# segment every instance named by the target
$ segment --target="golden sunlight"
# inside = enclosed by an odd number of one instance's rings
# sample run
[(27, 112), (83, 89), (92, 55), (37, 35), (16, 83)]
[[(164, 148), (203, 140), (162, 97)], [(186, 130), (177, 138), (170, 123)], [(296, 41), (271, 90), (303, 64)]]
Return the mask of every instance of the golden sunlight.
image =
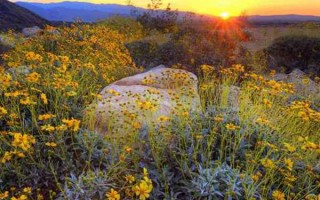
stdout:
[(220, 15), (220, 17), (224, 20), (228, 20), (230, 17), (230, 13), (226, 12), (222, 12)]

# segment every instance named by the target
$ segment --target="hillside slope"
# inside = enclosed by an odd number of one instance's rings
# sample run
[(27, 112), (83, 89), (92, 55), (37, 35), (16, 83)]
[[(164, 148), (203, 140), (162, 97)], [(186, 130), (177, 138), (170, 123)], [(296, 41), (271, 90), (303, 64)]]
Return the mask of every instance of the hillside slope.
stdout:
[(0, 0), (0, 31), (7, 31), (5, 30), (11, 29), (20, 30), (26, 27), (35, 26), (42, 26), (49, 23), (48, 21), (26, 9), (6, 0)]

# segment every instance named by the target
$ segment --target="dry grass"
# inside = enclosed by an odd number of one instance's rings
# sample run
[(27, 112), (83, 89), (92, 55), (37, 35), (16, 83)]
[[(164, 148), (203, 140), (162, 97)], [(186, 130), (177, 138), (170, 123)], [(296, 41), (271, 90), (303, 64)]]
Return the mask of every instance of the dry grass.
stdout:
[(265, 48), (269, 46), (274, 40), (275, 39), (283, 36), (294, 35), (303, 36), (316, 37), (320, 37), (320, 27), (316, 28), (299, 27), (295, 26), (270, 26), (266, 27), (257, 27), (249, 28), (248, 30), (249, 32), (252, 36), (253, 40), (249, 42), (243, 42), (242, 45), (248, 49), (250, 51), (255, 52)]

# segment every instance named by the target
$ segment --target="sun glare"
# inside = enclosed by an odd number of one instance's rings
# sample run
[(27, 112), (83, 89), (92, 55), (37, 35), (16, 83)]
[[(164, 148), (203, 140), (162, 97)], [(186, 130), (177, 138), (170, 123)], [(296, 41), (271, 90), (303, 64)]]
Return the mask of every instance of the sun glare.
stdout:
[(224, 12), (220, 14), (220, 17), (224, 20), (226, 20), (230, 18), (230, 14), (228, 12)]

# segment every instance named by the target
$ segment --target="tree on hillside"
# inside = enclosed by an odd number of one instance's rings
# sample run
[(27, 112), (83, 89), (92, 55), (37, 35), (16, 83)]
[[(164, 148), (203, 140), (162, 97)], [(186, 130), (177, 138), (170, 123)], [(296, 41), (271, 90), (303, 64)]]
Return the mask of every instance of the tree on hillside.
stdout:
[[(136, 11), (137, 15), (137, 21), (138, 21), (148, 30), (157, 30), (163, 32), (172, 32), (176, 30), (177, 29), (178, 11), (179, 10), (173, 10), (170, 3), (168, 4), (167, 5), (165, 9), (161, 9), (163, 4), (161, 0), (151, 0), (151, 1), (147, 6), (147, 10), (143, 12), (140, 12)], [(132, 2), (129, 0), (129, 2), (132, 6)]]

